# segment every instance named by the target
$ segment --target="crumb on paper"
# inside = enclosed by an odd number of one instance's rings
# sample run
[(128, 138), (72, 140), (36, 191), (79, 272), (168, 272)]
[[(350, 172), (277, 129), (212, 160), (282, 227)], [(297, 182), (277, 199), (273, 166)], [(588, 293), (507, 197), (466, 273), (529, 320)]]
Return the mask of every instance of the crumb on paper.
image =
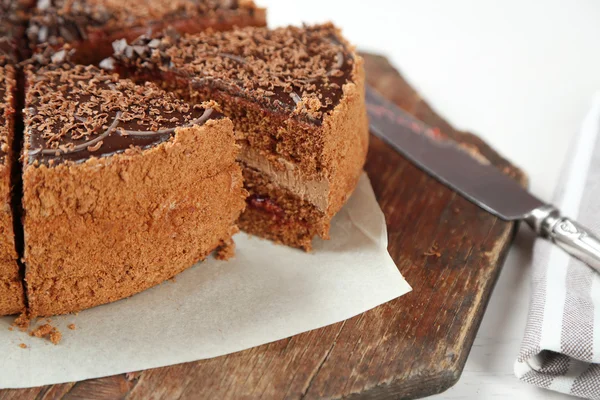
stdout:
[(39, 338), (44, 337), (49, 335), (53, 328), (53, 326), (49, 324), (45, 324), (38, 327), (32, 331), (30, 333), (31, 336), (37, 337)]
[(8, 329), (9, 331), (13, 331), (14, 330), (13, 326), (9, 326)]
[(19, 346), (20, 348), (25, 349), (28, 347), (25, 343), (20, 343)]
[(55, 327), (50, 333), (50, 341), (55, 345), (59, 344), (62, 339), (62, 333), (58, 330)]
[(62, 335), (60, 331), (56, 328), (49, 324), (44, 324), (31, 331), (29, 335), (39, 338), (47, 338), (55, 345), (59, 343), (62, 339)]
[(66, 327), (71, 330), (75, 330), (76, 329), (76, 325), (73, 323), (70, 324)]
[(427, 251), (422, 255), (427, 256), (436, 256), (434, 257), (439, 258), (441, 257), (441, 253), (439, 251), (439, 244), (438, 246), (437, 242), (434, 242), (428, 251)]
[(26, 331), (29, 327), (31, 322), (31, 318), (27, 312), (24, 312), (18, 316), (15, 320), (12, 325), (17, 327), (22, 331)]

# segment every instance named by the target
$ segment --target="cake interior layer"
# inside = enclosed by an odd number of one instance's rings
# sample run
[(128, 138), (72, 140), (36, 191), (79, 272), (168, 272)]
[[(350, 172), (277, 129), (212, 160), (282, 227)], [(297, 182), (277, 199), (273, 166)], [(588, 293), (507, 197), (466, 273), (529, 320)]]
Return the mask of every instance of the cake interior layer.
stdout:
[(246, 142), (241, 141), (241, 149), (238, 159), (244, 165), (248, 168), (255, 170), (261, 173), (264, 180), (269, 179), (271, 183), (284, 189), (303, 200), (313, 205), (322, 212), (326, 212), (328, 208), (328, 197), (330, 190), (329, 182), (327, 178), (308, 178), (297, 169), (297, 165), (281, 158), (266, 157), (260, 152), (249, 146)]
[(313, 237), (317, 235), (324, 239), (328, 239), (329, 224), (330, 220), (325, 213), (312, 204), (286, 189), (273, 183), (270, 177), (242, 163), (243, 167), (244, 187), (249, 193), (246, 210), (241, 214), (238, 225), (241, 229), (251, 234), (293, 247), (299, 248), (310, 251)]

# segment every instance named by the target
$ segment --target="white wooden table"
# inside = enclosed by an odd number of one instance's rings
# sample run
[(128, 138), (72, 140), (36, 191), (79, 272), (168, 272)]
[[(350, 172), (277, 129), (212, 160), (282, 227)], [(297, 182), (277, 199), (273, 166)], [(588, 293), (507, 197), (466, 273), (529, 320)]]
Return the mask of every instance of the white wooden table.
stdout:
[[(271, 26), (332, 21), (342, 27), (347, 37), (362, 49), (386, 54), (436, 110), (458, 128), (476, 132), (529, 174), (533, 193), (550, 201), (571, 136), (577, 131), (594, 92), (600, 89), (600, 2), (593, 0), (560, 1), (556, 0), (506, 0), (502, 1), (448, 0), (256, 0), (269, 8)], [(455, 387), (436, 397), (440, 399), (560, 399), (568, 397), (532, 387), (517, 380), (513, 373), (513, 364), (519, 350), (528, 311), (530, 277), (529, 260), (532, 238), (524, 228), (520, 233), (503, 270), (461, 379)]]

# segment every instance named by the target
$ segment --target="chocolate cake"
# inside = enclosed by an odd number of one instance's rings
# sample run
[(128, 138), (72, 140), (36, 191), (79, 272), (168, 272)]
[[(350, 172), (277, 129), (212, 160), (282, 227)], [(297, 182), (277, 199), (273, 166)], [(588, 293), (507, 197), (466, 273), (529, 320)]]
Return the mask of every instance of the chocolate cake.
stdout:
[(13, 148), (15, 120), (15, 70), (8, 62), (12, 57), (4, 57), (0, 52), (0, 315), (8, 315), (22, 312), (24, 308), (24, 297), (20, 274), (20, 269), (17, 262), (18, 257), (15, 245), (15, 237), (13, 225), (13, 214), (11, 206), (12, 194), (12, 174), (14, 155)]
[(103, 64), (139, 82), (154, 81), (193, 104), (212, 99), (223, 105), (223, 113), (232, 119), (241, 149), (239, 159), (244, 169), (245, 188), (249, 191), (248, 206), (238, 222), (241, 228), (250, 233), (292, 246), (310, 250), (313, 236), (328, 238), (330, 222), (355, 188), (365, 161), (368, 144), (368, 127), (364, 97), (364, 76), (363, 61), (332, 24), (313, 26), (289, 27), (272, 30), (264, 28), (247, 28), (240, 30), (179, 36), (165, 35), (155, 38), (140, 38), (129, 45), (124, 40), (116, 42), (114, 59)]
[(69, 42), (77, 51), (77, 61), (84, 63), (95, 63), (112, 54), (111, 42), (121, 38), (132, 40), (143, 34), (152, 36), (153, 32), (160, 32), (170, 26), (179, 32), (196, 33), (207, 29), (218, 30), (226, 30), (238, 26), (266, 26), (266, 13), (264, 9), (256, 7), (252, 0), (73, 0), (38, 0), (37, 5), (32, 9), (27, 34), (32, 48), (44, 42), (56, 47)]
[(56, 63), (38, 68), (29, 67), (26, 73), (25, 138), (22, 156), (23, 168), (23, 192), (26, 280), (29, 308), (32, 315), (41, 316), (67, 313), (114, 301), (144, 290), (168, 279), (206, 257), (219, 246), (226, 244), (237, 230), (235, 222), (245, 205), (241, 169), (235, 161), (237, 153), (231, 120), (223, 117), (214, 102), (188, 105), (150, 83), (138, 85), (90, 66), (72, 65), (54, 58)]

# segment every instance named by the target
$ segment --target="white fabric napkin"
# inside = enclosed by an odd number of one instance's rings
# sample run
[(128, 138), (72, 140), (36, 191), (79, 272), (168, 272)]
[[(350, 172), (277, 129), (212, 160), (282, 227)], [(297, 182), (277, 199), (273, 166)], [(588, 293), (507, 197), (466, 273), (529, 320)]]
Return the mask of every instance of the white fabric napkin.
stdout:
[[(18, 388), (76, 381), (215, 357), (271, 342), (350, 318), (411, 291), (387, 251), (387, 236), (385, 218), (379, 207), (367, 176), (363, 175), (355, 192), (333, 221), (330, 241), (316, 240), (313, 253), (307, 253), (242, 234), (236, 236), (236, 258), (226, 262), (209, 259), (177, 276), (174, 282), (167, 282), (130, 298), (70, 315), (52, 318), (52, 322), (63, 334), (63, 341), (55, 346), (48, 341), (29, 337), (26, 333), (8, 329), (14, 318), (0, 318), (0, 388)], [(76, 324), (76, 330), (67, 329), (69, 324)]]
[[(532, 296), (527, 326), (520, 354), (515, 364), (515, 373), (521, 380), (540, 387), (585, 398), (600, 399), (600, 275), (576, 259), (568, 255), (556, 246), (544, 240), (536, 240), (533, 258)], [(567, 216), (575, 219), (600, 235), (600, 93), (594, 100), (592, 108), (585, 119), (580, 132), (573, 144), (553, 202)]]

